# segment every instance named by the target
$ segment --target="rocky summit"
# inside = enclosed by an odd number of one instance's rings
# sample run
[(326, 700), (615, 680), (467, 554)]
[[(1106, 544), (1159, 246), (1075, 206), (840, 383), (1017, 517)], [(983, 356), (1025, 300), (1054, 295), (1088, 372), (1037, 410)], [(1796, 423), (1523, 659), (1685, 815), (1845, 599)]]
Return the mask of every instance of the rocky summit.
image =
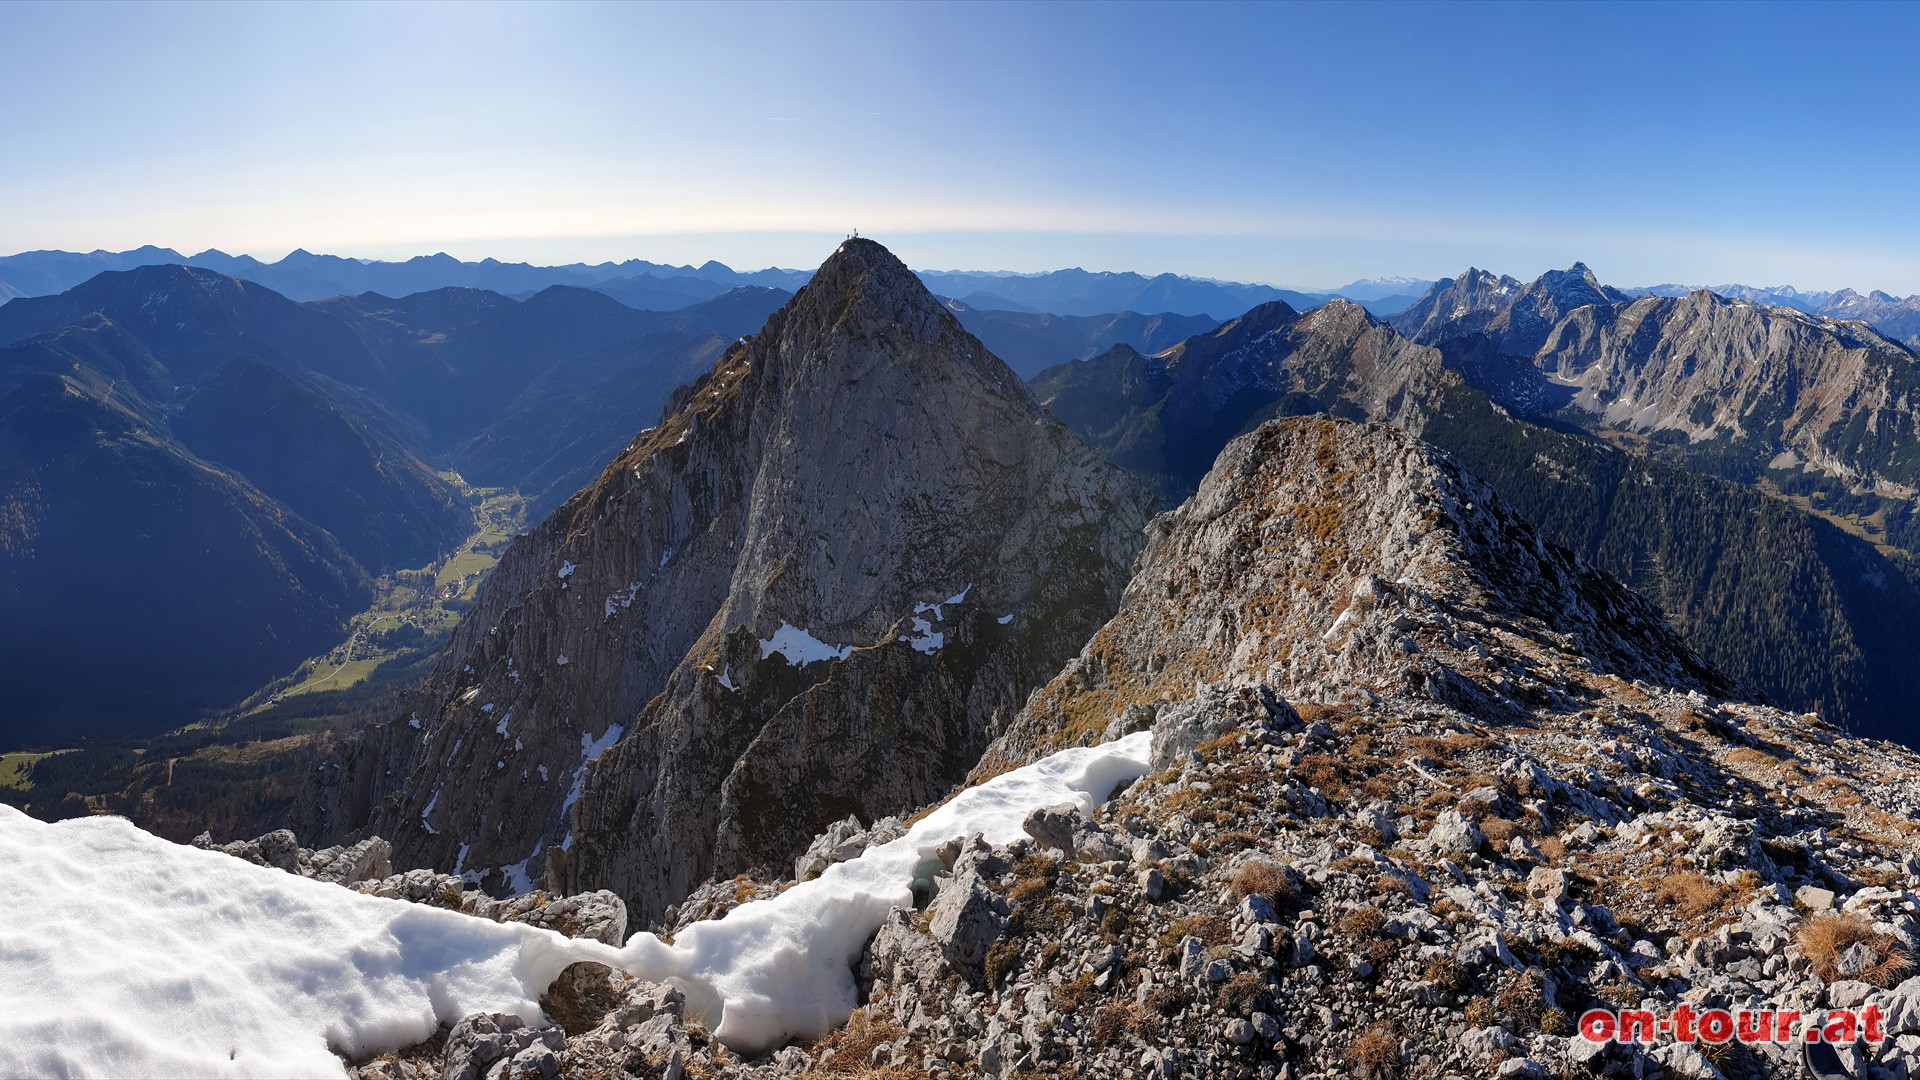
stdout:
[(848, 240), (758, 334), (737, 343), (587, 487), (509, 550), (457, 631), (436, 673), (403, 715), (373, 729), (321, 766), (305, 804), (305, 832), (332, 837), (372, 830), (393, 840), (396, 863), (486, 874), (497, 887), (524, 890), (543, 875), (561, 888), (613, 888), (649, 923), (707, 879), (790, 863), (819, 831), (851, 814), (866, 822), (929, 802), (962, 778), (1026, 700), (1113, 610), (1140, 542), (1152, 496), (1046, 415), (1008, 368), (981, 346), (896, 258), (872, 241)]

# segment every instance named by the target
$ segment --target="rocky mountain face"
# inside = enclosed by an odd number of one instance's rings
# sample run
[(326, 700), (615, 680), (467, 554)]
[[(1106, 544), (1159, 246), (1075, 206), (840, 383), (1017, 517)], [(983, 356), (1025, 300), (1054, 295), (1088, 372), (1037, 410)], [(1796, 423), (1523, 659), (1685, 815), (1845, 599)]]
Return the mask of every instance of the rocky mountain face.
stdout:
[(263, 678), (338, 640), (347, 615), (364, 604), (371, 591), (366, 573), (329, 534), (284, 508), (233, 471), (209, 464), (184, 450), (149, 419), (136, 383), (107, 372), (141, 369), (144, 356), (123, 354), (125, 365), (20, 375), (22, 371), (114, 335), (103, 325), (1, 352), (0, 411), (0, 647), (9, 659), (0, 672), (0, 693), (7, 702), (0, 734), (10, 745), (62, 737), (76, 729), (112, 735), (161, 721), (184, 722), (198, 706), (244, 695)]
[(1527, 285), (1508, 276), (1471, 268), (1454, 279), (1435, 283), (1422, 298), (1393, 316), (1390, 321), (1397, 331), (1413, 340), (1427, 342), (1429, 328), (1450, 327), (1449, 336), (1460, 336), (1485, 330), (1494, 318), (1507, 310)]
[[(1066, 745), (1150, 730), (1153, 769), (1089, 808), (1069, 803), (1032, 810), (1018, 839), (943, 848), (920, 911), (894, 910), (864, 948), (853, 1016), (825, 1038), (742, 1056), (681, 991), (580, 964), (540, 999), (548, 1017), (467, 1016), (440, 1038), (349, 1067), (359, 1080), (481, 1075), (495, 1067), (770, 1079), (814, 1075), (1394, 1078), (1407, 1076), (1800, 1078), (1810, 1060), (1830, 1074), (1905, 1080), (1920, 1057), (1920, 899), (1920, 755), (1847, 737), (1814, 719), (1724, 696), (1726, 681), (1676, 640), (1649, 604), (1538, 534), (1447, 455), (1385, 426), (1292, 418), (1235, 439), (1189, 503), (1158, 518), (1118, 612), (997, 741), (975, 779)], [(1881, 1047), (1807, 1051), (1800, 1043), (1593, 1042), (1575, 1024), (1588, 1008), (1645, 1009), (1666, 1020), (1682, 1008), (1773, 1008), (1824, 1021), (1828, 1009), (1876, 1009), (1893, 1038)], [(705, 889), (673, 925), (679, 931), (781, 892), (794, 880), (785, 868)], [(830, 829), (791, 873), (854, 857), (899, 833), (898, 821)], [(308, 874), (355, 862), (362, 848), (309, 853), (266, 836), (233, 852)], [(354, 887), (411, 897), (405, 876)]]
[(1814, 313), (1836, 319), (1865, 322), (1884, 335), (1901, 341), (1911, 348), (1920, 349), (1920, 295), (1899, 298), (1876, 289), (1864, 296), (1851, 289), (1843, 289), (1826, 296)]
[(1837, 317), (1696, 290), (1681, 296), (1645, 295), (1635, 299), (1598, 283), (1582, 264), (1504, 294), (1479, 270), (1438, 286), (1420, 303), (1392, 321), (1402, 332), (1422, 343), (1528, 361), (1537, 372), (1530, 385), (1507, 369), (1482, 386), (1524, 412), (1656, 436), (1665, 452), (1695, 468), (1750, 483), (1771, 469), (1820, 476), (1838, 489), (1912, 499), (1920, 469), (1912, 411), (1914, 356), (1906, 346), (1857, 321), (1867, 308), (1835, 293), (1818, 311), (1855, 312)]
[[(1120, 612), (994, 746), (985, 773), (1062, 745), (1150, 727), (1157, 769), (1093, 813), (1034, 814), (1026, 841), (962, 857), (930, 906), (931, 922), (899, 915), (869, 946), (870, 1000), (825, 1060), (878, 1045), (874, 1059), (937, 1076), (1075, 1068), (1094, 1075), (1222, 1076), (1606, 1076), (1785, 1077), (1805, 1075), (1799, 1045), (1591, 1044), (1573, 1026), (1587, 1008), (1699, 1009), (1756, 1002), (1808, 1011), (1874, 1005), (1901, 1024), (1920, 1017), (1920, 979), (1908, 979), (1919, 938), (1916, 755), (1839, 735), (1814, 719), (1722, 697), (1723, 680), (1677, 642), (1646, 603), (1537, 535), (1484, 486), (1436, 451), (1387, 428), (1292, 419), (1236, 439), (1190, 503), (1158, 520)], [(1887, 1047), (1875, 1076), (1908, 1076), (1920, 1037)], [(941, 918), (967, 884), (976, 922)]]
[(1103, 740), (1113, 726), (1189, 700), (1206, 685), (1256, 683), (1283, 698), (1359, 704), (1409, 693), (1490, 718), (1500, 697), (1551, 696), (1526, 665), (1499, 659), (1507, 634), (1622, 679), (1724, 695), (1730, 685), (1681, 643), (1654, 607), (1604, 574), (1547, 543), (1488, 487), (1437, 450), (1392, 427), (1306, 418), (1271, 422), (1229, 443), (1192, 498), (1152, 523), (1148, 543), (1118, 613), (1031, 703), (983, 760), (981, 773), (1028, 762), (1060, 746)]
[(1665, 610), (1686, 639), (1741, 682), (1783, 702), (1884, 737), (1913, 738), (1915, 684), (1897, 657), (1920, 642), (1902, 610), (1920, 594), (1898, 558), (1776, 498), (1565, 430), (1566, 426), (1520, 419), (1556, 411), (1550, 395), (1558, 389), (1528, 360), (1499, 353), (1482, 332), (1432, 348), (1412, 344), (1351, 308), (1330, 304), (1304, 317), (1267, 308), (1155, 358), (1121, 350), (1047, 371), (1032, 382), (1048, 408), (1114, 461), (1154, 481), (1170, 503), (1187, 497), (1227, 441), (1273, 416), (1316, 414), (1392, 422), (1454, 453), (1548, 535), (1635, 587)]
[(1449, 378), (1434, 352), (1406, 342), (1356, 304), (1336, 300), (1303, 315), (1277, 301), (1149, 358), (1121, 348), (1087, 361), (1057, 366), (1035, 377), (1032, 385), (1049, 410), (1118, 463), (1152, 480), (1169, 502), (1184, 498), (1227, 440), (1269, 418), (1312, 411), (1384, 420), (1410, 417), (1430, 399), (1438, 381)]
[(1911, 499), (1920, 480), (1920, 429), (1916, 428), (1914, 397), (1920, 388), (1912, 352), (1862, 325), (1698, 293), (1677, 299), (1649, 297), (1620, 306), (1592, 306), (1569, 315), (1551, 330), (1532, 357), (1548, 378), (1572, 391), (1570, 407), (1591, 414), (1596, 422), (1644, 432), (1673, 432), (1685, 435), (1692, 451), (1737, 459), (1728, 465), (1752, 477), (1769, 468), (1803, 467), (1855, 484)]
[[(1762, 306), (1786, 306), (1806, 313), (1842, 320), (1865, 322), (1881, 334), (1900, 341), (1911, 348), (1920, 348), (1920, 295), (1900, 298), (1876, 289), (1863, 296), (1851, 288), (1834, 291), (1803, 291), (1787, 286), (1760, 288), (1735, 284), (1708, 286), (1706, 290), (1731, 300), (1743, 300)], [(1665, 284), (1644, 288), (1624, 290), (1631, 297), (1647, 295), (1680, 298), (1701, 290), (1699, 286)]]
[(379, 727), (328, 763), (308, 808), (310, 834), (370, 828), (393, 839), (402, 864), (500, 870), (508, 881), (534, 877), (614, 888), (648, 922), (704, 880), (788, 860), (818, 831), (853, 812), (864, 821), (928, 802), (968, 771), (992, 735), (1111, 611), (1138, 543), (1151, 498), (1042, 412), (1024, 388), (880, 245), (850, 240), (756, 336), (729, 349), (710, 373), (676, 395), (660, 423), (636, 437), (596, 481), (509, 549), (410, 715)]

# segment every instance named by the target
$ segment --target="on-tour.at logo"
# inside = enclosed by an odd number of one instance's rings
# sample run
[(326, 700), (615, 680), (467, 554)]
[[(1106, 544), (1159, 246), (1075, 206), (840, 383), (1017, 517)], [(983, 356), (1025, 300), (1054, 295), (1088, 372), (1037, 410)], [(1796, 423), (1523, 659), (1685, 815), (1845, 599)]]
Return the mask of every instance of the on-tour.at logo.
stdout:
[(1874, 1064), (1917, 1052), (1910, 1044), (1920, 1036), (1920, 1029), (1889, 1030), (1886, 1014), (1876, 1005), (1811, 1013), (1787, 1009), (1703, 1009), (1682, 1003), (1666, 1018), (1647, 1010), (1589, 1010), (1579, 1019), (1579, 1037), (1593, 1043), (1652, 1044), (1663, 1040), (1706, 1047), (1735, 1043), (1750, 1045), (1770, 1044), (1798, 1046), (1808, 1073), (1815, 1080), (1865, 1080)]

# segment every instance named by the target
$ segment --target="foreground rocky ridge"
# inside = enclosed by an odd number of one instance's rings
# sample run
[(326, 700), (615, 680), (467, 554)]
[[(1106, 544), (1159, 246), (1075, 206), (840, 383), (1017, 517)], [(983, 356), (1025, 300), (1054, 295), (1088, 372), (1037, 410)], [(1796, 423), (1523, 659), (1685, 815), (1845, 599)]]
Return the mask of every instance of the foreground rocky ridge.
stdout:
[(487, 872), (494, 887), (523, 891), (542, 878), (565, 891), (612, 887), (648, 922), (710, 877), (788, 863), (816, 832), (852, 812), (866, 820), (925, 804), (959, 780), (1022, 703), (1112, 610), (1139, 542), (1151, 497), (1046, 416), (1008, 369), (972, 339), (890, 252), (868, 241), (849, 241), (756, 337), (734, 345), (711, 373), (679, 393), (660, 424), (639, 436), (599, 479), (508, 551), (409, 715), (374, 729), (322, 765), (307, 803), (304, 831), (333, 838), (368, 829), (392, 838), (400, 863)]
[[(983, 774), (1062, 743), (1151, 728), (1156, 769), (1087, 815), (1069, 805), (1032, 812), (1020, 843), (951, 845), (925, 910), (895, 912), (860, 962), (865, 1003), (836, 1034), (747, 1062), (714, 1042), (671, 989), (614, 978), (576, 995), (550, 994), (557, 1033), (501, 1017), (470, 1017), (443, 1039), (359, 1067), (359, 1076), (553, 1075), (1255, 1077), (1805, 1076), (1798, 1046), (1591, 1045), (1573, 1032), (1587, 1007), (1673, 1009), (1880, 1007), (1892, 1031), (1920, 1027), (1920, 754), (1844, 736), (1814, 718), (1726, 698), (1725, 682), (1677, 643), (1646, 604), (1537, 536), (1446, 457), (1387, 427), (1288, 420), (1235, 441), (1192, 504), (1160, 519), (1120, 613), (997, 744)], [(803, 876), (898, 834), (897, 821), (865, 830), (846, 822), (823, 834), (792, 869)], [(713, 885), (682, 907), (682, 924), (779, 891), (785, 875)], [(1852, 1076), (1912, 1076), (1920, 1037), (1905, 1035)]]

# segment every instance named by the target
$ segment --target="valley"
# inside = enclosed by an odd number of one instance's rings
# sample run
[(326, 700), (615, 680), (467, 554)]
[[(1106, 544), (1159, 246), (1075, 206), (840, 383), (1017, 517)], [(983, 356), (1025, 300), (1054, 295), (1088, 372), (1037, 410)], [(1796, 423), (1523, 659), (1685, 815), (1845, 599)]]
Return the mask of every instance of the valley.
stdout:
[(526, 524), (526, 499), (515, 491), (470, 488), (456, 473), (449, 478), (473, 504), (474, 532), (456, 549), (424, 567), (394, 571), (376, 580), (372, 604), (350, 618), (348, 638), (323, 654), (307, 659), (294, 671), (248, 696), (234, 709), (237, 716), (252, 716), (299, 695), (350, 689), (368, 679), (386, 662), (405, 668), (409, 659), (437, 653), (465, 610), (469, 609), (487, 572)]

